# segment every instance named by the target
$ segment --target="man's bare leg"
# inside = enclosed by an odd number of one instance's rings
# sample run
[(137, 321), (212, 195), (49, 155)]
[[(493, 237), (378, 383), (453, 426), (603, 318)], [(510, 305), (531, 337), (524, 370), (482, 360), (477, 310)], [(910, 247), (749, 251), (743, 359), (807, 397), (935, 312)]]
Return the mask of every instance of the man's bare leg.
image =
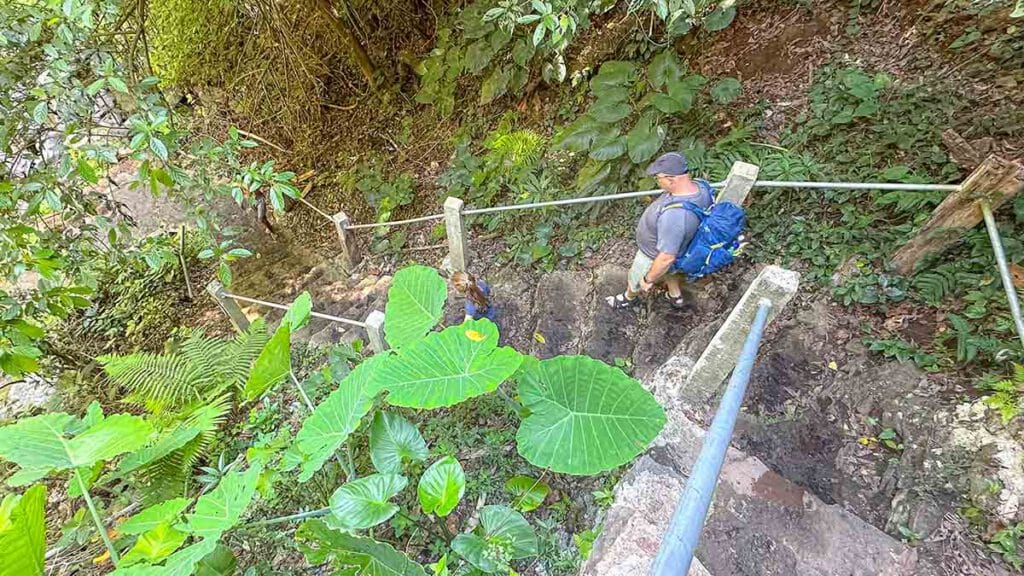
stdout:
[(680, 275), (676, 274), (670, 274), (664, 277), (664, 281), (667, 287), (670, 298), (676, 299), (682, 297), (682, 279)]

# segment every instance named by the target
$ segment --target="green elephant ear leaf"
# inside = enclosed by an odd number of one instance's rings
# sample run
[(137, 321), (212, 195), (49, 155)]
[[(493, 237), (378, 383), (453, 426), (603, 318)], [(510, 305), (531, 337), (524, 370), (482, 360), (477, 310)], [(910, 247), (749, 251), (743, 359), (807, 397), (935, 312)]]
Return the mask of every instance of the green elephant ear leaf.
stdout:
[(165, 523), (175, 520), (192, 502), (190, 498), (174, 498), (149, 507), (131, 517), (118, 526), (118, 531), (123, 534), (140, 534), (151, 530)]
[(667, 132), (664, 126), (658, 124), (652, 116), (644, 115), (627, 135), (628, 154), (632, 162), (636, 164), (644, 163), (655, 155), (661, 148)]
[(336, 574), (357, 574), (367, 576), (426, 576), (424, 569), (388, 544), (330, 529), (322, 520), (308, 520), (297, 529), (296, 539), (300, 541), (300, 548), (310, 564), (318, 565), (329, 561), (337, 571)]
[(444, 280), (435, 269), (417, 265), (404, 268), (396, 273), (388, 292), (384, 325), (385, 337), (389, 345), (396, 350), (404, 347), (419, 340), (439, 322), (442, 316), (447, 295), (447, 288)]
[(724, 29), (732, 23), (737, 14), (737, 10), (735, 6), (729, 6), (724, 8), (720, 7), (707, 14), (703, 21), (704, 27), (710, 31), (719, 31)]
[(517, 377), (519, 395), (524, 406), (531, 412), (523, 421), (517, 433), (518, 452), (531, 464), (557, 472), (580, 475), (589, 475), (614, 468), (628, 462), (643, 451), (658, 434), (666, 422), (665, 412), (650, 393), (637, 382), (618, 369), (586, 356), (562, 356), (529, 364)]
[(674, 48), (669, 48), (660, 53), (652, 59), (647, 70), (647, 79), (653, 89), (660, 89), (671, 78), (678, 78), (684, 71), (683, 66), (679, 60)]
[(399, 510), (399, 506), (389, 500), (406, 487), (408, 481), (404, 476), (397, 474), (373, 474), (344, 484), (335, 491), (330, 500), (331, 515), (326, 520), (331, 528), (348, 531), (370, 528), (388, 520)]
[(28, 489), (21, 495), (8, 494), (0, 503), (0, 573), (13, 576), (42, 576), (44, 572), (44, 559), (46, 548), (46, 530), (45, 522), (46, 488), (40, 484)]
[(606, 90), (627, 85), (634, 81), (636, 76), (636, 67), (634, 63), (627, 61), (608, 61), (602, 64), (597, 75), (593, 77), (590, 84), (592, 91), (596, 97), (600, 98)]
[(291, 333), (289, 322), (283, 322), (267, 342), (254, 363), (246, 381), (243, 392), (246, 400), (252, 400), (261, 396), (268, 390), (282, 381), (287, 377), (291, 369), (290, 337)]
[(261, 470), (260, 466), (251, 466), (246, 472), (233, 471), (225, 474), (218, 484), (216, 488), (198, 499), (192, 513), (186, 516), (185, 530), (200, 538), (214, 540), (219, 539), (223, 532), (235, 526), (254, 497)]
[(495, 573), (507, 569), (511, 561), (534, 556), (538, 553), (538, 543), (534, 531), (521, 514), (506, 506), (490, 505), (482, 508), (479, 515), (480, 523), (476, 533), (458, 535), (452, 542), (452, 548), (475, 567), (487, 573)]
[(317, 406), (312, 414), (306, 418), (295, 438), (295, 447), (302, 456), (302, 468), (299, 478), (299, 482), (306, 482), (316, 473), (358, 427), (361, 420), (371, 408), (376, 392), (368, 389), (369, 376), (387, 360), (387, 354), (378, 354), (365, 360), (344, 378), (335, 390), (322, 402)]
[(151, 425), (140, 417), (124, 414), (115, 414), (101, 420), (70, 439), (69, 430), (76, 426), (79, 421), (70, 415), (62, 413), (51, 413), (20, 420), (13, 424), (0, 428), (0, 457), (10, 461), (28, 470), (59, 470), (90, 467), (97, 463), (137, 449), (146, 443), (152, 431)]
[(143, 561), (151, 563), (159, 562), (174, 553), (184, 542), (189, 535), (172, 527), (170, 522), (164, 522), (140, 535), (131, 549), (122, 557), (120, 566), (129, 566)]
[(712, 86), (710, 93), (712, 98), (717, 104), (726, 105), (732, 102), (742, 94), (742, 86), (739, 80), (731, 77), (727, 77), (721, 79)]
[(550, 487), (545, 483), (537, 479), (526, 476), (514, 476), (507, 481), (504, 488), (513, 496), (512, 507), (522, 512), (529, 512), (536, 509), (543, 503), (550, 491)]
[(312, 307), (311, 294), (307, 291), (303, 291), (293, 302), (282, 319), (282, 324), (286, 323), (289, 324), (291, 332), (295, 332), (307, 324), (310, 318)]
[(465, 492), (466, 480), (464, 471), (460, 463), (454, 457), (448, 456), (432, 464), (421, 476), (418, 486), (418, 495), (423, 511), (428, 514), (433, 513), (440, 517), (444, 517), (451, 513), (461, 500)]
[(399, 415), (381, 411), (374, 416), (370, 431), (370, 441), (371, 459), (376, 469), (382, 473), (401, 473), (403, 461), (423, 461), (427, 458), (428, 450), (425, 442), (420, 433), (415, 426)]
[(451, 406), (473, 397), (492, 392), (506, 379), (516, 372), (522, 360), (521, 354), (509, 347), (498, 347), (498, 331), (496, 326), (486, 318), (466, 322), (429, 335), (404, 349), (394, 356), (372, 377), (375, 385), (388, 390), (387, 402), (396, 406), (426, 409)]
[(196, 566), (195, 572), (195, 576), (232, 576), (238, 573), (237, 566), (237, 559), (231, 549), (222, 544), (218, 543), (215, 549), (203, 557)]

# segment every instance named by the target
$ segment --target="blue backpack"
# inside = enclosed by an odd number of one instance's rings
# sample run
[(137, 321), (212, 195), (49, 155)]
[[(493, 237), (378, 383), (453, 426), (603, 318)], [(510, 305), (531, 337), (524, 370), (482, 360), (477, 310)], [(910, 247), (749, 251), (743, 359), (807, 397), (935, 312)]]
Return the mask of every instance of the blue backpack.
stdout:
[(685, 251), (678, 256), (673, 267), (674, 272), (686, 274), (689, 280), (693, 281), (723, 269), (734, 261), (740, 250), (742, 243), (742, 235), (746, 222), (745, 211), (739, 206), (729, 201), (715, 202), (715, 191), (707, 181), (696, 179), (698, 186), (711, 197), (711, 205), (706, 210), (689, 201), (666, 205), (661, 210), (680, 208), (688, 210), (700, 219), (700, 226)]

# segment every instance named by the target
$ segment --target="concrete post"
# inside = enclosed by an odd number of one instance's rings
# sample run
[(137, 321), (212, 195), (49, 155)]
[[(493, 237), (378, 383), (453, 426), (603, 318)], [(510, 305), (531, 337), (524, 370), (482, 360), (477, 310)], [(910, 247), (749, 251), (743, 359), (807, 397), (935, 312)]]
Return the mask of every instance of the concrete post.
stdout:
[(718, 196), (718, 201), (729, 201), (739, 206), (743, 205), (747, 197), (757, 180), (759, 172), (759, 166), (738, 161), (733, 164), (733, 165), (725, 181), (724, 187)]
[(207, 292), (215, 299), (220, 307), (229, 318), (232, 324), (238, 332), (244, 332), (249, 328), (250, 323), (247, 317), (235, 300), (225, 295), (225, 291), (223, 286), (218, 280), (211, 280), (206, 287)]
[(448, 241), (451, 272), (467, 271), (466, 252), (465, 242), (466, 238), (462, 214), (463, 200), (455, 197), (448, 197), (444, 203), (444, 212), (446, 232)]
[(767, 266), (757, 276), (695, 363), (680, 391), (681, 398), (692, 406), (702, 405), (715, 396), (735, 366), (754, 320), (760, 301), (766, 298), (772, 305), (766, 322), (771, 322), (797, 292), (799, 285), (799, 273), (774, 266)]
[(383, 329), (384, 325), (385, 314), (378, 310), (373, 310), (367, 317), (365, 321), (369, 343), (375, 354), (387, 350), (387, 345), (384, 339)]
[(353, 234), (351, 230), (349, 230), (350, 220), (346, 213), (342, 211), (335, 214), (332, 218), (341, 246), (342, 265), (346, 273), (351, 273), (359, 262), (360, 258)]

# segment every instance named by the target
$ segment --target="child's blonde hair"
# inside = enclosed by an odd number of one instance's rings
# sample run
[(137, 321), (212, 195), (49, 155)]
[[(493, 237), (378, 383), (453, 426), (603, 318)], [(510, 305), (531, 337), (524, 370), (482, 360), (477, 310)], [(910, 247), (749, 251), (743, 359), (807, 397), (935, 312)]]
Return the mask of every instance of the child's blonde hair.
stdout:
[(451, 278), (452, 284), (457, 291), (470, 300), (479, 308), (482, 309), (489, 307), (489, 302), (487, 297), (479, 287), (476, 279), (473, 275), (466, 272), (459, 271), (454, 273)]

